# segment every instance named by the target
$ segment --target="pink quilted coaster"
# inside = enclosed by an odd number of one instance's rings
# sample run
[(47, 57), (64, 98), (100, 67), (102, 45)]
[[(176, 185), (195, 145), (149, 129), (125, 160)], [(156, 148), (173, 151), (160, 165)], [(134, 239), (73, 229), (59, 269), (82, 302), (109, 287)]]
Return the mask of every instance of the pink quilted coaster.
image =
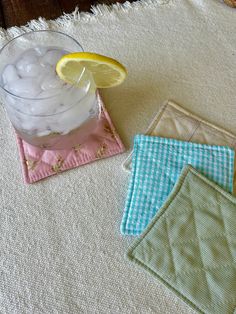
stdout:
[(24, 179), (25, 183), (33, 183), (49, 176), (57, 174), (63, 171), (83, 165), (100, 159), (105, 158), (124, 152), (125, 149), (123, 144), (113, 125), (110, 117), (104, 106), (100, 96), (98, 96), (98, 100), (101, 104), (102, 109), (101, 116), (97, 127), (95, 131), (89, 135), (89, 137), (85, 143), (79, 143), (69, 150), (45, 150), (28, 144), (17, 135), (17, 140), (22, 166)]

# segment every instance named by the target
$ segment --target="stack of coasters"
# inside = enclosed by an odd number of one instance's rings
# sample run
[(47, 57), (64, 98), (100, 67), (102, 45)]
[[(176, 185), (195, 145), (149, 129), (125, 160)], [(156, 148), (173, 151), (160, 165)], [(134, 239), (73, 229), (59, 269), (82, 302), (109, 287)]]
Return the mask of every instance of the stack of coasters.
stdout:
[(236, 136), (192, 114), (173, 102), (168, 101), (162, 107), (148, 129), (145, 135), (135, 135), (133, 152), (122, 165), (129, 172), (132, 168), (126, 203), (121, 225), (121, 233), (127, 235), (142, 235), (132, 246), (128, 252), (128, 258), (150, 273), (194, 309), (202, 313), (223, 314), (236, 313), (236, 235), (235, 231), (236, 213), (236, 198), (229, 193), (236, 192), (236, 187), (234, 183), (235, 171), (234, 167), (235, 161)]

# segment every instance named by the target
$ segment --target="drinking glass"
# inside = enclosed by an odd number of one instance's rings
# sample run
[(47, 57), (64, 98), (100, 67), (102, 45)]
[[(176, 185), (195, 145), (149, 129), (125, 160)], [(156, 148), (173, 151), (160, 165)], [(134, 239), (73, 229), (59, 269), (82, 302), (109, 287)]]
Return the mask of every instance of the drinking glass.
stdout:
[(46, 149), (68, 149), (79, 143), (83, 143), (87, 138), (95, 129), (98, 123), (100, 116), (100, 110), (96, 95), (96, 87), (91, 73), (85, 68), (81, 67), (81, 71), (76, 85), (70, 85), (59, 79), (55, 71), (56, 63), (64, 54), (83, 51), (82, 47), (75, 39), (70, 36), (60, 32), (47, 30), (25, 33), (9, 41), (0, 51), (0, 95), (6, 109), (9, 118), (15, 130), (23, 140), (35, 146)]

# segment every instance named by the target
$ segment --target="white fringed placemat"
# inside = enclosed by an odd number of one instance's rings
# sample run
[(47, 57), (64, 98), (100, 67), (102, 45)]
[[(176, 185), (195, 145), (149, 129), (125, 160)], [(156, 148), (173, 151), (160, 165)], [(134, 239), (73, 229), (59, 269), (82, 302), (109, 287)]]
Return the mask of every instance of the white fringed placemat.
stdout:
[[(70, 171), (31, 186), (23, 186), (20, 165), (14, 134), (3, 110), (0, 106), (0, 163), (1, 167), (0, 188), (1, 198), (0, 209), (0, 313), (93, 313), (106, 314), (193, 313), (190, 309), (168, 290), (126, 261), (124, 256), (132, 239), (121, 237), (119, 229), (128, 183), (128, 174), (121, 169), (121, 165), (126, 155), (121, 155)], [(118, 131), (126, 145), (130, 144), (135, 133), (144, 131), (162, 102), (171, 98), (183, 105), (192, 112), (235, 133), (236, 109), (235, 89), (236, 77), (236, 48), (235, 11), (217, 0), (146, 0), (137, 3), (111, 6), (99, 6), (93, 9), (93, 14), (75, 12), (53, 21), (40, 20), (31, 22), (25, 27), (0, 31), (1, 45), (17, 34), (34, 29), (53, 29), (65, 32), (75, 37), (86, 50), (104, 54), (118, 59), (127, 66), (129, 73), (127, 81), (119, 87), (103, 92), (104, 101)]]

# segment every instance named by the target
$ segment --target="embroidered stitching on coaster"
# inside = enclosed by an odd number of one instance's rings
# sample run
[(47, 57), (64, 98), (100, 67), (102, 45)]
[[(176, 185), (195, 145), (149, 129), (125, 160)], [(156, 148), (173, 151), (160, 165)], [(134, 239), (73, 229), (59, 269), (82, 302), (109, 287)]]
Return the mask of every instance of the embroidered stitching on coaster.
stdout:
[(33, 183), (49, 176), (57, 174), (66, 170), (80, 166), (100, 159), (109, 157), (124, 152), (125, 148), (113, 125), (110, 117), (104, 106), (101, 98), (98, 94), (98, 101), (100, 102), (102, 110), (98, 126), (94, 132), (90, 134), (86, 142), (84, 143), (79, 143), (69, 150), (45, 150), (33, 146), (27, 143), (17, 135), (17, 141), (21, 160), (24, 179), (25, 183)]

